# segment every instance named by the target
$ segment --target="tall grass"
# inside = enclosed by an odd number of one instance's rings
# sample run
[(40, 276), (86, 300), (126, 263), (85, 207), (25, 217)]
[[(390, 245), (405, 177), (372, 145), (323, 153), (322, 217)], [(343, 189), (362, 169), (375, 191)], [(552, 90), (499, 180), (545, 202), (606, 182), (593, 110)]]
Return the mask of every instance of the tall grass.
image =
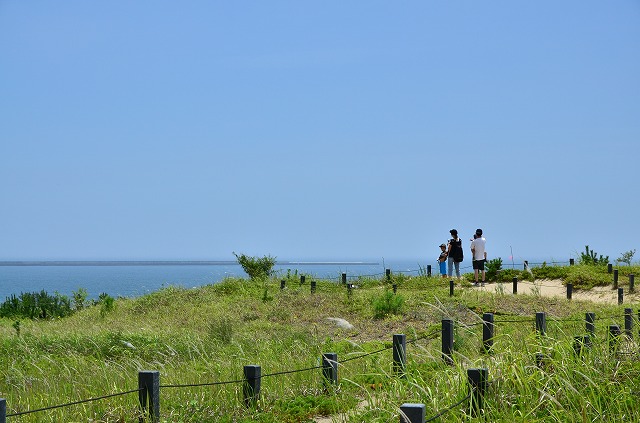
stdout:
[[(386, 280), (365, 278), (348, 294), (346, 288), (335, 282), (319, 281), (315, 295), (309, 292), (309, 287), (291, 283), (281, 291), (278, 279), (259, 284), (238, 278), (195, 289), (169, 287), (137, 299), (117, 299), (108, 313), (98, 306), (88, 307), (65, 319), (23, 320), (19, 336), (9, 319), (0, 319), (0, 396), (7, 399), (8, 414), (136, 389), (139, 370), (159, 370), (163, 386), (204, 384), (208, 386), (161, 387), (161, 415), (164, 422), (305, 422), (319, 415), (330, 415), (336, 421), (397, 422), (400, 405), (405, 402), (423, 402), (432, 416), (469, 395), (465, 370), (474, 367), (488, 368), (490, 382), (483, 413), (485, 421), (637, 421), (640, 415), (634, 400), (640, 390), (640, 371), (635, 340), (624, 338), (617, 352), (611, 353), (607, 336), (608, 324), (622, 324), (622, 306), (607, 306), (553, 298), (457, 289), (453, 298), (438, 277), (403, 277), (398, 286), (403, 300), (401, 311), (377, 315), (376, 303), (390, 295), (383, 308), (393, 305)], [(8, 419), (23, 422), (89, 421), (98, 422), (133, 422), (139, 418), (137, 393)], [(262, 397), (254, 409), (242, 406), (242, 383), (216, 383), (242, 380), (243, 366), (251, 364), (262, 366)], [(449, 366), (440, 358), (440, 320), (451, 317), (456, 323), (454, 364)], [(584, 334), (584, 312), (593, 310), (599, 318), (592, 347), (578, 357), (573, 350), (574, 336)], [(393, 333), (407, 334), (407, 366), (404, 379), (393, 373), (391, 343)], [(324, 352), (338, 353), (340, 385), (328, 388), (318, 367)], [(492, 354), (483, 353), (481, 315), (488, 311), (496, 313), (496, 335)], [(442, 422), (468, 421), (468, 401), (439, 417)], [(538, 310), (549, 313), (547, 335), (541, 336), (535, 333), (533, 317)], [(336, 325), (329, 317), (346, 319), (354, 326), (350, 330)], [(547, 357), (542, 368), (536, 365), (536, 354)]]

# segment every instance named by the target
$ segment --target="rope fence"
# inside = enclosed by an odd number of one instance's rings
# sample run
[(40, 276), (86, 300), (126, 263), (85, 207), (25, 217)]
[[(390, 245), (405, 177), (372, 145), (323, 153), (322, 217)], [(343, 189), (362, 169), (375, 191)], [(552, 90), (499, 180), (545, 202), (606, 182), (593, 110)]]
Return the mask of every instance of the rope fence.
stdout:
[[(187, 388), (232, 384), (242, 384), (244, 404), (248, 407), (256, 404), (260, 397), (261, 380), (265, 378), (310, 371), (321, 370), (325, 383), (332, 385), (338, 384), (338, 365), (393, 350), (393, 369), (396, 376), (406, 379), (407, 371), (407, 343), (414, 344), (422, 340), (434, 338), (428, 335), (413, 338), (407, 342), (405, 334), (394, 334), (391, 346), (339, 360), (336, 353), (322, 353), (322, 365), (263, 374), (259, 365), (244, 366), (244, 378), (226, 381), (182, 384), (160, 384), (159, 371), (141, 371), (138, 375), (138, 388), (126, 391), (25, 411), (6, 414), (6, 399), (0, 398), (0, 423), (6, 423), (6, 419), (121, 396), (138, 393), (142, 416), (152, 422), (160, 422), (160, 389)], [(482, 343), (485, 353), (495, 353), (496, 327), (503, 324), (520, 323), (535, 323), (535, 332), (542, 337), (547, 336), (547, 322), (557, 325), (581, 321), (585, 323), (585, 335), (574, 336), (573, 345), (574, 351), (577, 355), (594, 346), (595, 321), (612, 320), (624, 318), (624, 331), (617, 325), (609, 325), (606, 342), (610, 353), (619, 358), (638, 357), (638, 351), (629, 351), (621, 347), (624, 339), (633, 340), (633, 328), (640, 319), (640, 312), (636, 313), (628, 307), (623, 315), (600, 316), (596, 318), (595, 313), (587, 312), (584, 320), (548, 318), (546, 312), (537, 312), (534, 318), (522, 319), (495, 319), (493, 313), (483, 313), (482, 322), (467, 324), (451, 319), (442, 319), (440, 326), (442, 345), (442, 360), (449, 365), (456, 363), (454, 338), (455, 329), (468, 330), (473, 327), (482, 326), (483, 332)], [(467, 369), (469, 394), (431, 417), (427, 419), (425, 415), (426, 406), (422, 404), (406, 403), (400, 407), (400, 415), (403, 422), (410, 423), (422, 423), (432, 421), (457, 408), (468, 400), (471, 414), (475, 415), (483, 409), (482, 404), (487, 386), (493, 382), (488, 382), (487, 369)], [(545, 357), (536, 355), (537, 367), (544, 368)]]

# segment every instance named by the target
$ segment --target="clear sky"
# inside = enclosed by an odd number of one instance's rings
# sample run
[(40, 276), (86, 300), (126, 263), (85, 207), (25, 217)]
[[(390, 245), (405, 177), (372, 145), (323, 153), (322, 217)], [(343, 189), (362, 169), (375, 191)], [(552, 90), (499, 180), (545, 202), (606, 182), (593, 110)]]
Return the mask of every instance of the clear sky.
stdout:
[(640, 247), (640, 4), (637, 0), (515, 1), (236, 1), (47, 1), (1, 0), (0, 5), (0, 260), (62, 259), (158, 259), (233, 260), (233, 252), (289, 259), (435, 259), (453, 227), (467, 240), (478, 226), (485, 230), (489, 258), (543, 259), (569, 260), (587, 245), (616, 259), (622, 252)]

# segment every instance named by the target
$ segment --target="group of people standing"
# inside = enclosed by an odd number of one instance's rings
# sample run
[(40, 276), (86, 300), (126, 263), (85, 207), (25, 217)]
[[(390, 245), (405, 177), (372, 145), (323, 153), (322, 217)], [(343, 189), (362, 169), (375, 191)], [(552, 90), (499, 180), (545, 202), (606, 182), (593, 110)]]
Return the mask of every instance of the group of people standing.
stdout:
[[(450, 229), (450, 233), (452, 237), (447, 244), (440, 244), (441, 253), (438, 259), (441, 274), (443, 278), (452, 277), (454, 268), (457, 279), (460, 279), (460, 264), (464, 258), (462, 241), (459, 237), (456, 229)], [(485, 279), (485, 266), (487, 254), (486, 251), (486, 239), (484, 238), (482, 229), (476, 229), (473, 239), (471, 239), (471, 249), (474, 274), (474, 286), (479, 286), (479, 276), (481, 275), (481, 283), (484, 287)]]

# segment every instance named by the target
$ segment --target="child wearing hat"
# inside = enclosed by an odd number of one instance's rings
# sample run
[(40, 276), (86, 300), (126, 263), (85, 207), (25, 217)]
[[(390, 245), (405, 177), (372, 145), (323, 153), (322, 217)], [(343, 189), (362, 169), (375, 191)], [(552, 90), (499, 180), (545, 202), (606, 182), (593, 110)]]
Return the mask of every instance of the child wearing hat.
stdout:
[(441, 251), (438, 260), (440, 273), (442, 278), (446, 278), (447, 276), (446, 264), (447, 260), (447, 247), (444, 243), (440, 245)]

